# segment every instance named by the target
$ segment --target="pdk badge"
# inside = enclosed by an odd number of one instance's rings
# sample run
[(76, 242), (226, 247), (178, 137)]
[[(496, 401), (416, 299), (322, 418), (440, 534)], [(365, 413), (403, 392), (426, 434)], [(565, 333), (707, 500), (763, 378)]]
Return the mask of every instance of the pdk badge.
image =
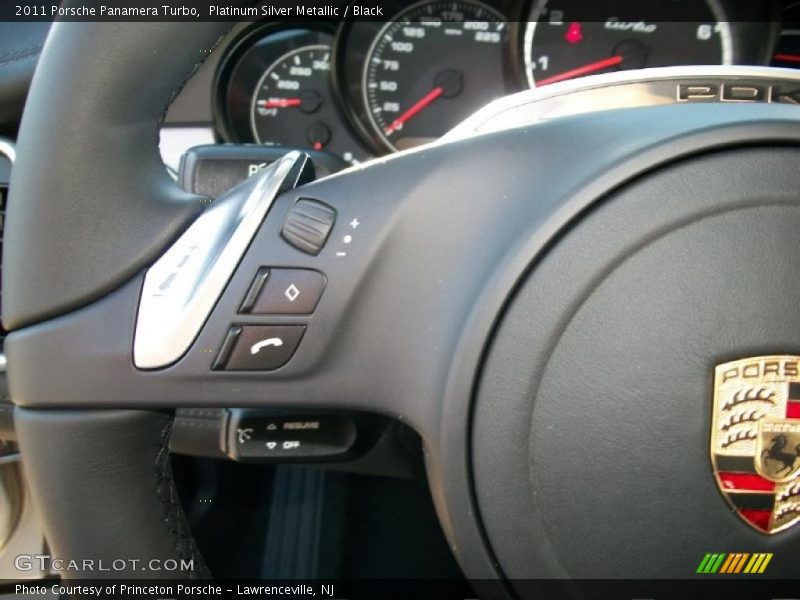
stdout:
[(737, 513), (750, 525), (762, 533), (773, 534), (787, 529), (800, 522), (800, 356), (764, 356), (744, 359), (718, 365), (715, 370), (711, 444), (711, 456), (715, 477), (723, 495)]

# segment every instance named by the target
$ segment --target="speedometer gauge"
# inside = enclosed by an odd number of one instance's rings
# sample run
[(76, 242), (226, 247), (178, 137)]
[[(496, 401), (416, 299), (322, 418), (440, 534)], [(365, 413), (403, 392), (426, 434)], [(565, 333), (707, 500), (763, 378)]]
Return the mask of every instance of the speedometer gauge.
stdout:
[[(259, 24), (245, 29), (221, 61), (216, 76), (214, 106), (216, 124), (223, 139), (235, 143), (253, 143), (313, 150), (329, 153), (349, 163), (358, 162), (368, 157), (342, 113), (343, 107), (333, 90), (332, 61), (333, 24), (315, 22), (306, 28), (286, 23)], [(319, 160), (326, 161), (325, 157), (318, 155)]]
[(483, 105), (506, 92), (503, 74), (503, 46), (507, 39), (506, 21), (497, 11), (478, 3), (461, 1), (432, 1), (415, 5), (405, 10), (380, 30), (367, 53), (363, 76), (363, 91), (368, 119), (378, 138), (390, 149), (402, 149), (430, 141), (442, 135)]
[(602, 0), (592, 3), (588, 9), (584, 0), (538, 0), (533, 4), (524, 39), (525, 74), (531, 88), (588, 75), (631, 69), (680, 65), (709, 65), (732, 64), (732, 42), (730, 29), (716, 0)]
[(257, 84), (251, 107), (253, 134), (257, 142), (262, 143), (270, 140), (272, 136), (287, 138), (293, 133), (303, 135), (304, 139), (296, 140), (298, 145), (307, 145), (316, 150), (323, 150), (331, 140), (330, 117), (327, 113), (332, 109), (323, 106), (330, 103), (327, 97), (328, 81), (330, 70), (330, 47), (326, 45), (313, 45), (294, 50), (280, 57), (266, 70)]

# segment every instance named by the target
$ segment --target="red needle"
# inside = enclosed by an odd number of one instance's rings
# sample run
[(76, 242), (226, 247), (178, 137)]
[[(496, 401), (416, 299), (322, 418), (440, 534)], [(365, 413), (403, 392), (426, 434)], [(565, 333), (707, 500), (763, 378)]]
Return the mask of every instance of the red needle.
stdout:
[(444, 90), (441, 86), (437, 86), (429, 92), (397, 118), (384, 130), (385, 135), (389, 136), (401, 127), (406, 122), (420, 112), (440, 96)]
[(278, 108), (295, 107), (301, 105), (301, 98), (275, 98), (273, 99), (265, 100), (258, 102), (266, 108)]
[(623, 60), (622, 56), (617, 55), (598, 61), (540, 80), (536, 81), (536, 87), (550, 84), (578, 77), (621, 64)]
[(775, 54), (774, 59), (780, 61), (791, 62), (795, 62), (800, 63), (800, 55), (783, 53)]

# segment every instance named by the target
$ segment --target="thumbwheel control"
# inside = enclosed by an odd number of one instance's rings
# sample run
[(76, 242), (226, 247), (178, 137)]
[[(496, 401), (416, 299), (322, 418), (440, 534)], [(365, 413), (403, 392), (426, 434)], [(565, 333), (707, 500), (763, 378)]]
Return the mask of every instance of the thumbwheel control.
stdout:
[(283, 239), (300, 251), (316, 256), (323, 248), (328, 238), (336, 220), (336, 212), (333, 208), (322, 202), (316, 200), (303, 198), (297, 201), (290, 210), (283, 225), (281, 234)]
[(305, 325), (235, 325), (230, 328), (217, 358), (212, 366), (213, 370), (240, 371), (267, 371), (274, 370), (286, 364), (294, 354), (305, 332)]

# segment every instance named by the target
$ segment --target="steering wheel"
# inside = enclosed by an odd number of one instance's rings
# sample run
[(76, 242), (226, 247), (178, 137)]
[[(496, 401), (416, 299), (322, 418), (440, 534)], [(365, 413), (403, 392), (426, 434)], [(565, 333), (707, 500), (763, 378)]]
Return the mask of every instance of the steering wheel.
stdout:
[[(748, 523), (717, 484), (710, 459), (716, 367), (741, 358), (800, 354), (800, 170), (800, 113), (791, 100), (799, 78), (783, 70), (727, 68), (673, 69), (586, 80), (513, 96), (487, 108), (439, 143), (378, 160), (311, 183), (307, 158), (293, 152), (215, 202), (181, 192), (165, 171), (156, 147), (160, 120), (178, 89), (225, 31), (222, 23), (59, 23), (53, 27), (32, 85), (20, 133), (9, 208), (3, 282), (9, 382), (25, 470), (54, 556), (77, 559), (132, 559), (113, 576), (207, 576), (171, 482), (168, 443), (174, 407), (271, 407), (376, 413), (402, 420), (421, 434), (435, 506), (453, 551), (468, 578), (507, 580), (506, 592), (527, 595), (518, 580), (541, 578), (691, 578), (705, 552), (773, 552), (767, 577), (794, 577), (800, 542), (798, 529), (771, 532)], [(322, 274), (325, 288), (312, 314), (267, 316), (241, 310), (262, 268), (292, 268)], [(584, 100), (636, 92), (650, 104), (595, 112), (571, 111)], [(190, 573), (147, 570), (153, 558), (193, 561)]]

